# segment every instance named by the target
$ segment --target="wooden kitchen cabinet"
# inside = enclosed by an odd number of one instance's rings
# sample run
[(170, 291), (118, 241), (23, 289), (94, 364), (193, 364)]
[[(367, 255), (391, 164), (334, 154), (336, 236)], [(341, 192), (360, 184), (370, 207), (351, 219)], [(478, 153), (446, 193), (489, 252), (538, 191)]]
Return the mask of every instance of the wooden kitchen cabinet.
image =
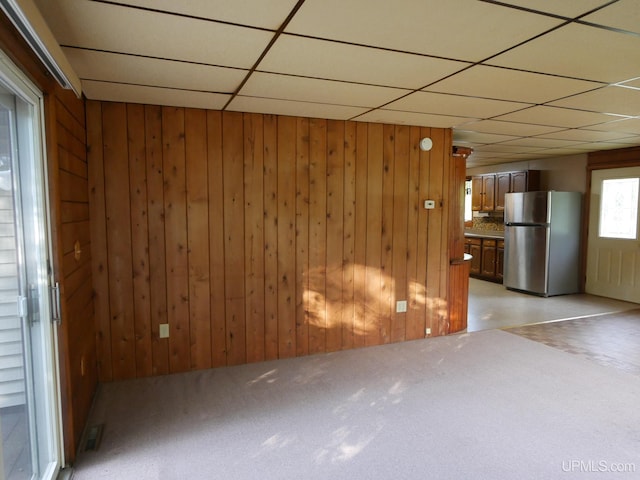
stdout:
[(498, 240), (496, 248), (496, 278), (501, 282), (503, 281), (504, 267), (504, 240)]
[(503, 172), (496, 174), (495, 201), (495, 211), (504, 211), (505, 199), (505, 193), (533, 191), (539, 190), (540, 184), (540, 171), (534, 170), (527, 171)]
[(504, 211), (505, 199), (505, 193), (533, 191), (539, 190), (540, 186), (540, 171), (534, 170), (526, 171), (504, 172), (493, 174), (485, 174), (472, 177), (472, 211)]
[(476, 276), (481, 274), (482, 250), (482, 239), (478, 238), (470, 238), (466, 237), (465, 240), (465, 253), (472, 255), (470, 270), (470, 275), (476, 275)]
[(488, 277), (496, 277), (496, 240), (490, 239), (482, 239), (482, 262), (481, 275)]
[(496, 174), (485, 174), (485, 175), (472, 176), (472, 211), (491, 211), (495, 210), (495, 194)]
[(509, 172), (504, 172), (496, 174), (496, 196), (495, 209), (499, 211), (503, 211), (505, 204), (505, 194), (511, 192), (512, 184), (512, 174)]
[(482, 279), (501, 283), (502, 281), (504, 254), (504, 240), (492, 238), (472, 237), (465, 237), (465, 253), (470, 253), (473, 257), (471, 261), (470, 276)]

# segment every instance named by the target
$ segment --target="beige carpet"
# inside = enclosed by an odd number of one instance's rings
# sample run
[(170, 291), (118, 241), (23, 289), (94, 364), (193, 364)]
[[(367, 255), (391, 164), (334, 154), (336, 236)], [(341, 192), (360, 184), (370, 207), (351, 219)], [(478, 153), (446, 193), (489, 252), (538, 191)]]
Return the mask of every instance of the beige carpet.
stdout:
[(591, 471), (635, 469), (635, 473), (611, 473), (600, 478), (639, 478), (640, 464), (640, 377), (501, 331), (484, 331), (324, 355), (107, 384), (101, 387), (91, 417), (91, 424), (105, 423), (104, 435), (98, 451), (81, 453), (75, 468), (75, 479), (453, 479), (559, 479), (594, 478)]

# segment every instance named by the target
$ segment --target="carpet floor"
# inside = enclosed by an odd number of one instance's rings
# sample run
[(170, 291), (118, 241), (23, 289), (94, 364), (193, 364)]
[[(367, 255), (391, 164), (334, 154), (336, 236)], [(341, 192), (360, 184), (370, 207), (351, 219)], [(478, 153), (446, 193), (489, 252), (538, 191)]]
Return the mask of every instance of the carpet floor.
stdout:
[(609, 472), (603, 478), (639, 478), (640, 464), (640, 377), (504, 331), (492, 330), (314, 356), (104, 384), (99, 390), (89, 424), (104, 424), (104, 433), (98, 451), (81, 452), (74, 468), (74, 479), (346, 479), (559, 479), (589, 478), (599, 472)]

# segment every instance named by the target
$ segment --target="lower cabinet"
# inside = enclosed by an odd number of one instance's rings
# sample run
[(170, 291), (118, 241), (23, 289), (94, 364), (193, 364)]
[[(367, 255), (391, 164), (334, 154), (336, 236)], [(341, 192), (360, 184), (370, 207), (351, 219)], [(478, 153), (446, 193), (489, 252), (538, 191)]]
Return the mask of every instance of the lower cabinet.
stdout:
[(496, 277), (501, 284), (503, 280), (504, 264), (504, 240), (498, 240), (496, 250)]
[(493, 238), (471, 237), (465, 237), (465, 253), (469, 253), (473, 258), (471, 262), (470, 275), (474, 277), (497, 282), (502, 283), (503, 277), (504, 251), (504, 240), (500, 240)]
[(465, 238), (465, 253), (472, 255), (472, 258), (470, 268), (470, 275), (477, 276), (481, 274), (481, 270), (482, 266), (481, 264), (482, 252), (482, 240), (478, 238)]

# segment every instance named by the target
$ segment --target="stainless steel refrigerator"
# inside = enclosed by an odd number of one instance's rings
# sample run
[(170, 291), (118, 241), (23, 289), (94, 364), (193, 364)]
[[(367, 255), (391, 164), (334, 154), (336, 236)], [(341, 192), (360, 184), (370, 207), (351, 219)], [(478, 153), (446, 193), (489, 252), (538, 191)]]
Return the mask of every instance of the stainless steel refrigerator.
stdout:
[(512, 193), (505, 194), (505, 216), (504, 285), (509, 289), (521, 291), (543, 296), (549, 296), (574, 293), (579, 292), (580, 237), (582, 194), (578, 192), (540, 191), (536, 192)]

